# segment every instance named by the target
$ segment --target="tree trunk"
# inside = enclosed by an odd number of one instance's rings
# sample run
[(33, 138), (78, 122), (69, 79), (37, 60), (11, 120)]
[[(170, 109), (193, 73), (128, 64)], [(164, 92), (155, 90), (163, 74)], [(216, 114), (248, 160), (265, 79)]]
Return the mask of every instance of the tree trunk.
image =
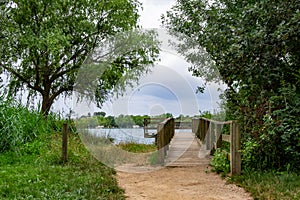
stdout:
[(53, 103), (53, 99), (52, 101), (49, 95), (43, 95), (42, 100), (42, 104), (41, 113), (45, 116), (47, 117), (49, 115), (50, 109)]

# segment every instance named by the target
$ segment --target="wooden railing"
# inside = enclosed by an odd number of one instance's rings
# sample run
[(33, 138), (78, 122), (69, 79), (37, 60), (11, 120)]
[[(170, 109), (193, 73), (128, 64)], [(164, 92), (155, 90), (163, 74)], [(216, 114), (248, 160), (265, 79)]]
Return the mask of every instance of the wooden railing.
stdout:
[[(209, 150), (220, 148), (222, 144), (222, 140), (230, 143), (230, 155), (229, 153), (230, 161), (230, 169), (231, 175), (237, 175), (241, 173), (241, 152), (240, 154), (241, 140), (240, 129), (239, 124), (235, 121), (228, 121), (222, 122), (204, 118), (193, 118), (192, 121), (192, 132), (199, 138), (202, 143), (206, 145), (206, 149)], [(226, 125), (226, 124), (230, 125), (230, 134), (222, 134), (222, 126)]]
[(169, 149), (169, 144), (174, 135), (175, 130), (174, 129), (174, 118), (169, 118), (167, 119), (166, 119), (162, 122), (158, 124), (157, 128), (157, 132), (156, 141), (158, 149), (158, 163), (161, 163), (159, 164), (164, 165), (164, 161), (167, 154), (167, 152)]
[[(159, 124), (159, 123), (163, 122), (166, 118), (144, 118), (144, 137), (147, 138), (155, 138), (157, 133), (157, 128)], [(188, 122), (184, 121), (178, 121), (174, 119), (174, 125), (175, 129), (192, 129), (192, 121)]]
[(192, 129), (192, 122), (191, 121), (189, 122), (176, 121), (174, 122), (175, 128), (176, 129)]
[(164, 121), (166, 119), (164, 118), (144, 118), (144, 138), (156, 138), (157, 130), (158, 124)]

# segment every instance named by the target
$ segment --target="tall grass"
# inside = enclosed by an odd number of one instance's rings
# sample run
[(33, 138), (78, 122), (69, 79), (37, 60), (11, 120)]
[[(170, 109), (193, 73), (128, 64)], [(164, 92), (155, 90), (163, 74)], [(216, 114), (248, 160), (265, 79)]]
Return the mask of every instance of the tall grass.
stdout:
[(118, 187), (115, 177), (115, 171), (99, 162), (90, 154), (82, 143), (78, 134), (70, 133), (68, 143), (68, 162), (63, 164), (61, 155), (62, 147), (61, 134), (62, 124), (65, 122), (55, 115), (48, 116), (47, 120), (35, 110), (31, 110), (13, 101), (4, 101), (0, 98), (0, 199), (6, 200), (15, 199), (124, 199), (124, 191)]
[(246, 191), (250, 192), (254, 199), (265, 200), (300, 200), (300, 177), (299, 173), (286, 171), (287, 172), (265, 171), (245, 171), (241, 176), (237, 176), (229, 178), (228, 180), (233, 182), (238, 185), (246, 189)]
[(0, 153), (11, 151), (15, 153), (21, 153), (21, 149), (25, 150), (25, 152), (30, 153), (30, 151), (36, 151), (42, 140), (36, 141), (37, 137), (38, 138), (46, 137), (52, 129), (54, 124), (56, 124), (55, 120), (56, 116), (50, 116), (50, 120), (46, 120), (39, 112), (35, 110), (31, 110), (25, 107), (19, 103), (12, 100), (3, 100), (0, 96)]

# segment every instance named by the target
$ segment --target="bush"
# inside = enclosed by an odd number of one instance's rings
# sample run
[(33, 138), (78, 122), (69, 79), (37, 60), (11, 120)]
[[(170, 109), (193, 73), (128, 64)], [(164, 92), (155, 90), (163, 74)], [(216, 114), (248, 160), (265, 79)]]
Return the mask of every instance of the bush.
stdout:
[(210, 163), (213, 168), (213, 171), (220, 173), (222, 173), (226, 174), (230, 172), (230, 161), (228, 159), (228, 152), (224, 150), (220, 149), (222, 148), (217, 148), (215, 152), (214, 151), (214, 155), (211, 160), (211, 163)]
[(265, 115), (261, 126), (255, 128), (258, 130), (259, 134), (258, 138), (246, 138), (243, 143), (243, 165), (247, 168), (264, 170), (268, 170), (272, 169), (277, 170), (300, 170), (300, 96), (295, 87), (287, 85), (279, 90), (279, 95), (270, 98), (270, 108), (271, 112)]

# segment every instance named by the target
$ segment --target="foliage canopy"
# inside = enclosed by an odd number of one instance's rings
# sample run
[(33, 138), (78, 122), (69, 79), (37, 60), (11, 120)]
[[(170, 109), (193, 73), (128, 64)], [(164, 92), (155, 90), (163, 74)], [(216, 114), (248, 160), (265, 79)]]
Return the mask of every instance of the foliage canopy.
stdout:
[[(29, 89), (29, 96), (36, 96), (38, 93), (42, 98), (42, 102), (41, 111), (47, 115), (55, 99), (62, 94), (69, 94), (72, 90), (75, 83), (78, 71), (84, 62), (94, 49), (108, 38), (120, 32), (125, 32), (137, 28), (138, 10), (141, 6), (139, 2), (135, 0), (78, 0), (74, 1), (70, 0), (43, 0), (39, 1), (29, 0), (20, 0), (8, 1), (1, 1), (0, 8), (0, 25), (1, 29), (0, 36), (0, 71), (4, 70), (9, 76), (9, 89), (8, 94), (12, 95), (25, 89)], [(156, 58), (150, 56), (157, 54), (158, 50), (154, 43), (149, 49), (142, 48), (134, 54), (130, 51), (111, 61), (114, 68), (112, 72), (118, 71), (118, 73), (122, 75), (124, 71), (121, 66), (126, 64), (135, 67), (141, 65), (145, 66), (154, 62)], [(110, 87), (116, 83), (110, 79), (104, 79)], [(142, 63), (138, 62), (140, 57), (144, 58)], [(129, 60), (132, 63), (124, 63)], [(154, 41), (154, 36), (150, 38)], [(119, 68), (115, 68), (116, 64)], [(105, 97), (105, 94), (100, 98)]]
[[(287, 162), (295, 167), (299, 166), (299, 160), (294, 157), (300, 153), (300, 136), (297, 132), (299, 120), (293, 117), (298, 115), (298, 109), (291, 107), (292, 103), (286, 100), (294, 93), (299, 93), (300, 85), (300, 54), (299, 50), (300, 34), (300, 0), (282, 1), (265, 0), (261, 1), (237, 0), (217, 0), (212, 2), (207, 0), (194, 0), (188, 1), (178, 0), (175, 6), (162, 17), (165, 26), (171, 34), (175, 35), (180, 41), (177, 45), (178, 52), (183, 54), (193, 65), (190, 69), (197, 76), (203, 77), (207, 80), (214, 80), (215, 76), (219, 73), (222, 81), (226, 83), (228, 87), (223, 96), (226, 100), (227, 116), (239, 120), (243, 128), (244, 143), (248, 150), (252, 149), (250, 155), (244, 154), (258, 160), (246, 160), (250, 167), (268, 168), (273, 167), (282, 169), (287, 166)], [(296, 94), (293, 105), (300, 103), (300, 98)], [(289, 113), (293, 116), (282, 118), (283, 113)], [(290, 141), (286, 138), (296, 138)], [(276, 146), (276, 153), (272, 152)], [(277, 143), (268, 143), (275, 140)]]

